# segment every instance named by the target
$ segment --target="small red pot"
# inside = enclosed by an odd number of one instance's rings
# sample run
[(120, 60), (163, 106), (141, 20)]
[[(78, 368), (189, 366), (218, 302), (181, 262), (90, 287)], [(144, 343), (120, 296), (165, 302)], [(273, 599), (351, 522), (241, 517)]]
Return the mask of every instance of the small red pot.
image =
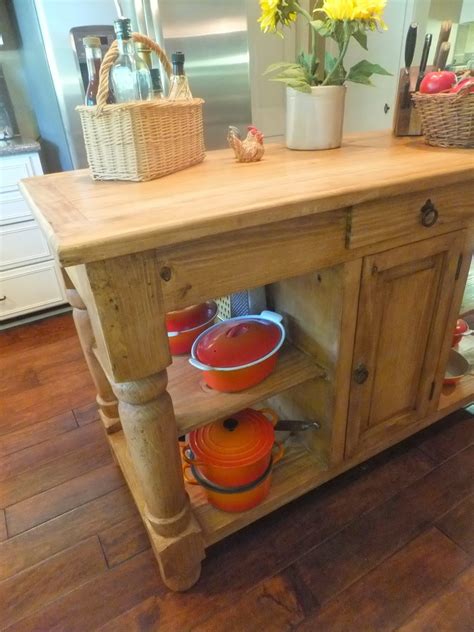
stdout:
[(285, 331), (281, 323), (283, 316), (269, 311), (265, 311), (259, 316), (250, 316), (234, 318), (218, 323), (199, 336), (194, 342), (191, 351), (190, 364), (203, 371), (205, 382), (213, 389), (223, 392), (238, 392), (262, 382), (273, 370), (278, 358), (278, 352), (285, 340)]
[(191, 306), (183, 310), (169, 312), (166, 316), (166, 325), (168, 333), (168, 339), (170, 350), (172, 355), (181, 355), (190, 353), (193, 343), (198, 336), (212, 325), (215, 319), (217, 312), (217, 304), (213, 301), (209, 301), (205, 303)]

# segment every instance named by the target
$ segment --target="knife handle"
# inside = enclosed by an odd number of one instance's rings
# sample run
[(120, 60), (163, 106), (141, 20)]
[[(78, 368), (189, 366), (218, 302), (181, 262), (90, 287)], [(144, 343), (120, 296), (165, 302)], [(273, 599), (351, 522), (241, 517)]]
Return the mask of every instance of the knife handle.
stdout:
[(440, 32), (438, 40), (434, 57), (434, 65), (438, 67), (438, 61), (441, 49), (442, 44), (448, 41), (449, 39), (452, 27), (452, 21), (443, 21), (440, 28)]
[(435, 63), (436, 69), (441, 71), (445, 69), (450, 50), (450, 42), (443, 42), (440, 49), (438, 57)]
[(421, 58), (419, 70), (419, 74), (417, 79), (415, 91), (418, 92), (421, 82), (424, 76), (427, 64), (430, 49), (432, 40), (432, 34), (428, 34), (425, 36), (425, 40)]
[(413, 61), (416, 44), (417, 36), (417, 30), (418, 26), (417, 23), (412, 23), (409, 28), (407, 35), (405, 49), (405, 67), (408, 71)]

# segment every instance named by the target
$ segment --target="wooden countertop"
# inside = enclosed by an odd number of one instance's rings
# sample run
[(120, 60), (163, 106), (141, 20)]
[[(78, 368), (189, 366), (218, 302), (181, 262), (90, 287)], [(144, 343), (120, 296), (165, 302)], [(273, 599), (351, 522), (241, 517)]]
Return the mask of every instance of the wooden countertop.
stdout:
[(22, 180), (20, 187), (63, 265), (68, 266), (132, 253), (238, 229), (345, 207), (361, 202), (458, 182), (474, 181), (474, 160), (470, 150), (442, 149), (427, 146), (421, 138), (394, 138), (387, 132), (348, 136), (340, 149), (318, 152), (290, 151), (280, 145), (268, 144), (264, 158), (260, 163), (236, 164), (230, 149), (209, 152), (203, 163), (172, 175), (145, 183), (92, 181), (87, 170), (59, 173)]

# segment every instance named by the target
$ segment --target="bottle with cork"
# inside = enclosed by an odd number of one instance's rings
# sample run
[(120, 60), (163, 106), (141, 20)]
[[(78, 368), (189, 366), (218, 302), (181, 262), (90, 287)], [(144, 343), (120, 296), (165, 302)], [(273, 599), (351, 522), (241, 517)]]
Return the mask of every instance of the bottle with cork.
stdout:
[(183, 52), (179, 51), (172, 54), (172, 59), (173, 73), (170, 79), (170, 87), (169, 100), (189, 100), (193, 98), (189, 85), (187, 76), (186, 75), (184, 69), (185, 56)]
[(88, 78), (89, 80), (85, 96), (85, 105), (91, 106), (96, 105), (96, 101), (99, 84), (99, 72), (102, 60), (102, 54), (100, 38), (96, 36), (88, 36), (83, 38), (83, 44), (85, 49), (88, 74)]
[(153, 67), (152, 58), (152, 51), (147, 45), (141, 42), (137, 42), (135, 46), (136, 48), (137, 56), (141, 58), (144, 61), (148, 68), (151, 76), (152, 86), (152, 99), (163, 99), (163, 88), (161, 80), (161, 76), (159, 68)]

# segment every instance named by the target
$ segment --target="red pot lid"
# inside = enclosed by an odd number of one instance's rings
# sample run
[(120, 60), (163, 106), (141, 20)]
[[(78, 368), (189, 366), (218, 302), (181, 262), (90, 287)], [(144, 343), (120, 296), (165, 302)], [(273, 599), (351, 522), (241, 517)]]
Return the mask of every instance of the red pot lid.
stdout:
[(271, 451), (274, 441), (274, 429), (272, 423), (266, 418), (264, 414), (252, 409), (245, 409), (225, 419), (214, 422), (191, 432), (189, 436), (189, 444), (195, 456), (196, 460), (201, 461), (209, 465), (216, 465), (222, 467), (235, 467), (253, 464), (267, 455)]
[(201, 362), (209, 366), (218, 368), (227, 367), (238, 367), (258, 360), (271, 353), (280, 341), (282, 333), (279, 327), (274, 323), (266, 319), (250, 317), (236, 320), (232, 319), (225, 321), (211, 328), (199, 338), (195, 352), (196, 358)]
[(168, 332), (179, 332), (198, 327), (211, 320), (214, 318), (217, 312), (217, 304), (213, 300), (200, 304), (192, 305), (182, 310), (173, 311), (166, 314), (166, 328)]

